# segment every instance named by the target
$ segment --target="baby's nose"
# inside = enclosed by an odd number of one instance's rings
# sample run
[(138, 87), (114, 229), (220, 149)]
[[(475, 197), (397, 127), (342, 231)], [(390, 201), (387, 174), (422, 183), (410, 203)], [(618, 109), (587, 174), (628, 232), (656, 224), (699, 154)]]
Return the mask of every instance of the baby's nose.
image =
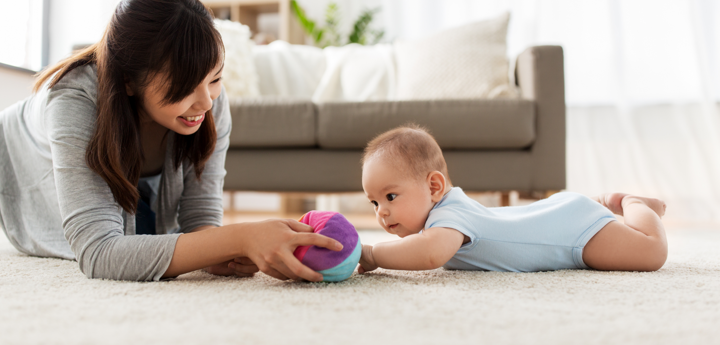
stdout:
[(389, 214), (389, 210), (387, 208), (380, 206), (378, 209), (378, 214), (379, 214), (384, 217), (387, 217)]

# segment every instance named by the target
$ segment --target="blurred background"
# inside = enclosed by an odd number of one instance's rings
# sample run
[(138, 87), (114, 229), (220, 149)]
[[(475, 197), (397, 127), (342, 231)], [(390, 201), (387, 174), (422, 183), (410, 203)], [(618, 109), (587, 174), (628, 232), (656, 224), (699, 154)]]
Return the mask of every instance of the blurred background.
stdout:
[[(662, 198), (668, 202), (667, 221), (703, 225), (720, 225), (720, 33), (720, 2), (709, 0), (637, 0), (633, 1), (603, 0), (594, 1), (544, 0), (487, 1), (463, 0), (336, 0), (337, 32), (349, 32), (356, 19), (368, 10), (375, 10), (370, 26), (382, 34), (378, 41), (386, 43), (421, 38), (455, 26), (494, 17), (505, 12), (511, 13), (507, 39), (507, 54), (510, 62), (529, 45), (560, 45), (564, 48), (567, 113), (567, 189), (589, 195), (612, 191), (622, 191)], [(0, 109), (30, 95), (31, 74), (68, 56), (74, 47), (90, 44), (99, 40), (118, 0), (3, 0), (0, 8)], [(251, 26), (253, 38), (258, 46), (283, 37), (281, 13), (263, 13)], [(277, 195), (264, 193), (250, 193), (237, 197), (236, 208), (271, 210), (281, 201)], [(297, 0), (307, 18), (325, 20), (330, 0)], [(232, 17), (232, 13), (216, 11), (216, 16)], [(316, 43), (301, 35), (306, 45)]]

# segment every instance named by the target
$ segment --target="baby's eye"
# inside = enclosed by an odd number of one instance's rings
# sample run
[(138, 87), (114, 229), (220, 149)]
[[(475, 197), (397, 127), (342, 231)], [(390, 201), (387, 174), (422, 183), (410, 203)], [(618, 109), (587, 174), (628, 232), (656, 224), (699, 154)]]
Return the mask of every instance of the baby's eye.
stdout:
[(211, 82), (213, 84), (218, 82), (223, 78), (218, 78), (214, 80)]
[(392, 194), (387, 194), (386, 197), (388, 201), (393, 201), (397, 196), (398, 195), (394, 194), (390, 193)]
[(375, 201), (373, 200), (369, 202), (375, 207), (378, 207), (378, 203)]

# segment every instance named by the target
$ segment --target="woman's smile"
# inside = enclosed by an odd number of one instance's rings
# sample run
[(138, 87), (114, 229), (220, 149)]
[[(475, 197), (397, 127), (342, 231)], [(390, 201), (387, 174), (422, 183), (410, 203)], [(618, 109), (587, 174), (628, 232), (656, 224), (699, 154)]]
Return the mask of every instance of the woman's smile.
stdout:
[(182, 123), (189, 127), (193, 127), (198, 125), (204, 120), (205, 116), (204, 112), (203, 114), (196, 115), (192, 116), (182, 116), (178, 117)]

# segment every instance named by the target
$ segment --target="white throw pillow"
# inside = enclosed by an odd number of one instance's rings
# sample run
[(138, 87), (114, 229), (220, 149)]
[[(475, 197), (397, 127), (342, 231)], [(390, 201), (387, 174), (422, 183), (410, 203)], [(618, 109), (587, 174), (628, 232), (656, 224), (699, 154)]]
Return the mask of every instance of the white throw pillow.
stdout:
[(396, 88), (393, 46), (386, 44), (381, 44), (366, 46), (355, 44), (349, 44), (341, 47), (327, 47), (322, 50), (328, 63), (322, 78), (312, 98), (314, 102), (318, 103), (336, 101), (348, 101), (352, 102), (371, 101), (382, 101), (394, 98), (394, 93)]
[(322, 49), (317, 47), (304, 45), (294, 45), (283, 41), (277, 40), (267, 45), (256, 45), (253, 50), (254, 63), (259, 77), (259, 87), (261, 95), (275, 97), (310, 99), (318, 86), (326, 68), (325, 58)]
[(241, 97), (255, 97), (260, 95), (258, 76), (253, 61), (252, 49), (255, 43), (250, 40), (251, 33), (248, 27), (237, 22), (215, 19), (215, 27), (220, 32), (225, 48), (225, 63), (223, 75), (223, 82), (227, 95), (232, 98)]
[(395, 49), (397, 72), (397, 99), (413, 100), (422, 99), (497, 98), (517, 98), (518, 94), (515, 87), (510, 84), (508, 74), (508, 61), (506, 55), (506, 37), (509, 18), (509, 12), (494, 19), (469, 24), (444, 31), (427, 38), (410, 42), (395, 42)]

